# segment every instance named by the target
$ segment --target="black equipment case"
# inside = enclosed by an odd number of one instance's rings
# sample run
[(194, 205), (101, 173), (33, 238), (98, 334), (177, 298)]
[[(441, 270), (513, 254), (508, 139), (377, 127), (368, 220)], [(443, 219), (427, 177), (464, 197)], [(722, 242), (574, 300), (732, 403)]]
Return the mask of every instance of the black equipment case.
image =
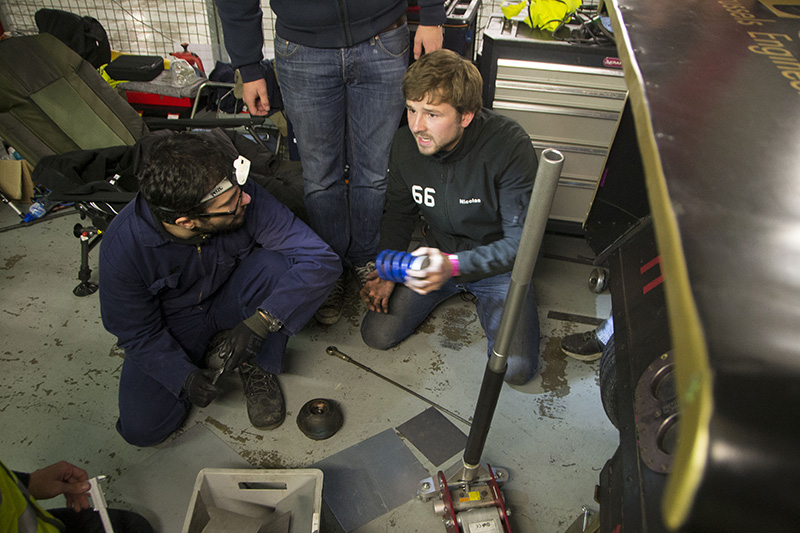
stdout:
[[(444, 48), (452, 50), (474, 61), (475, 55), (475, 41), (477, 34), (477, 22), (482, 0), (445, 0), (445, 7), (447, 19), (444, 25)], [(409, 2), (407, 16), (409, 29), (413, 36), (419, 23), (419, 8), (414, 0)]]

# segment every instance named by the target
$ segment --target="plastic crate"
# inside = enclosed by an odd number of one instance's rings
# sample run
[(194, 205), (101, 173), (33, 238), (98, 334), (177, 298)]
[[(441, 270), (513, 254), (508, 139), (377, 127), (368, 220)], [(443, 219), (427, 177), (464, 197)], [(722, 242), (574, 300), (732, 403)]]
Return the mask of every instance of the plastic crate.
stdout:
[(291, 513), (290, 533), (319, 533), (322, 501), (322, 490), (323, 472), (317, 469), (278, 470), (244, 469), (203, 469), (198, 474), (183, 527), (183, 533), (201, 532), (210, 520), (208, 508), (213, 507), (248, 517), (265, 519), (272, 515), (277, 516), (287, 512)]

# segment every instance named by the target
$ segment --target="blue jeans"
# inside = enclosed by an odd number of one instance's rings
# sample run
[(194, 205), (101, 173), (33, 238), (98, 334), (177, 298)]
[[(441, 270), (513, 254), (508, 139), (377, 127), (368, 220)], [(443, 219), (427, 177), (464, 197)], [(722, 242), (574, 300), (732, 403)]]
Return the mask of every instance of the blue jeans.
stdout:
[[(488, 340), (487, 356), (491, 356), (494, 343), (505, 303), (511, 276), (511, 272), (459, 285), (451, 279), (438, 291), (423, 296), (402, 285), (396, 285), (389, 301), (389, 313), (380, 313), (369, 311), (362, 322), (361, 335), (366, 344), (376, 349), (385, 350), (395, 346), (412, 334), (433, 309), (446, 299), (458, 293), (469, 292), (475, 296), (478, 316)], [(505, 381), (518, 386), (526, 383), (535, 375), (538, 365), (539, 339), (539, 325), (537, 305), (533, 288), (529, 286), (509, 349)]]
[[(207, 345), (216, 332), (232, 328), (244, 319), (256, 312), (257, 307), (273, 289), (289, 266), (283, 255), (257, 247), (239, 266), (231, 277), (212, 299), (204, 307), (193, 306), (182, 313), (170, 317), (166, 326), (169, 333), (181, 346), (195, 365), (203, 367)], [(119, 418), (116, 425), (118, 431), (126, 441), (137, 446), (150, 446), (160, 443), (178, 428), (189, 412), (191, 404), (186, 396), (176, 397), (157, 380), (126, 360), (123, 364), (120, 380), (119, 395)], [(256, 363), (270, 373), (281, 373), (283, 366), (283, 360), (288, 339), (282, 332), (268, 335), (262, 350), (256, 357)]]
[[(362, 265), (376, 257), (379, 238), (379, 230), (385, 199), (386, 175), (391, 144), (400, 123), (404, 106), (402, 83), (409, 56), (409, 30), (404, 25), (348, 48), (322, 49), (296, 44), (276, 36), (274, 43), (277, 72), (287, 116), (293, 126), (303, 167), (305, 203), (312, 229), (339, 255), (345, 265)], [(348, 164), (348, 185), (345, 181), (345, 168)]]
[(595, 333), (600, 343), (604, 346), (608, 344), (611, 337), (614, 333), (613, 314), (596, 328)]

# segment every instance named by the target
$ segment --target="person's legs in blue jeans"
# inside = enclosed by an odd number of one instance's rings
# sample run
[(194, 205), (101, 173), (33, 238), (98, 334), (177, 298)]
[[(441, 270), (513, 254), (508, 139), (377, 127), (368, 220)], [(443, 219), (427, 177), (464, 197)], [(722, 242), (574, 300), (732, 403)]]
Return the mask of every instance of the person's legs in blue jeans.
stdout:
[[(312, 228), (339, 254), (345, 264), (360, 265), (374, 258), (377, 253), (378, 235), (384, 200), (386, 171), (391, 143), (399, 124), (403, 109), (402, 80), (407, 65), (409, 41), (407, 26), (403, 25), (349, 48), (339, 49), (320, 49), (301, 46), (276, 37), (275, 42), (276, 65), (286, 112), (296, 135), (304, 174), (305, 202)], [(349, 164), (350, 189), (348, 194), (344, 173), (345, 164)]]
[[(426, 295), (420, 295), (402, 285), (396, 285), (389, 302), (389, 313), (367, 312), (361, 327), (362, 338), (368, 346), (383, 350), (394, 347), (410, 335), (437, 305), (452, 295), (462, 292), (471, 292), (476, 298), (476, 308), (480, 322), (487, 337), (488, 345), (487, 355), (491, 356), (505, 303), (511, 274), (507, 273), (464, 284), (457, 284), (450, 280), (439, 291)], [(538, 311), (533, 287), (529, 287), (521, 309), (507, 355), (507, 369), (504, 379), (508, 384), (521, 385), (528, 382), (536, 373), (538, 366), (539, 340), (539, 326)]]
[(362, 338), (367, 345), (375, 349), (385, 350), (395, 346), (412, 334), (436, 306), (449, 297), (464, 291), (450, 280), (439, 290), (426, 295), (421, 295), (400, 284), (396, 284), (389, 301), (389, 313), (381, 313), (368, 311), (362, 322), (361, 329)]
[[(504, 380), (511, 385), (521, 385), (527, 383), (536, 373), (538, 366), (539, 340), (540, 333), (537, 304), (533, 287), (529, 286), (520, 311), (507, 354), (499, 354), (507, 356), (507, 368)], [(465, 284), (466, 289), (475, 296), (478, 315), (488, 341), (487, 355), (491, 356), (503, 311), (511, 277), (511, 272)]]
[(595, 333), (601, 345), (606, 346), (609, 342), (614, 333), (613, 314), (610, 314), (608, 319), (604, 321), (596, 328)]
[[(281, 254), (257, 248), (241, 263), (231, 278), (205, 306), (186, 309), (183, 313), (167, 318), (167, 330), (183, 349), (193, 363), (201, 367), (209, 340), (218, 331), (231, 328), (255, 312), (257, 306), (275, 286), (288, 267), (286, 260)], [(187, 397), (177, 397), (154, 378), (141, 371), (138, 366), (126, 360), (123, 364), (120, 380), (119, 399), (120, 416), (117, 422), (117, 430), (127, 442), (139, 446), (151, 446), (162, 442), (180, 426), (192, 406)], [(282, 370), (283, 358), (288, 338), (281, 332), (269, 335), (261, 352), (256, 359), (258, 366), (271, 373), (278, 373)]]
[(304, 198), (311, 227), (341, 258), (345, 257), (350, 239), (345, 176), (346, 89), (343, 77), (344, 49), (318, 49), (295, 44), (276, 36), (274, 43), (276, 66), (287, 117), (291, 123), (297, 140), (303, 170), (304, 184)]
[(409, 33), (406, 25), (381, 34), (352, 48), (354, 74), (347, 86), (347, 122), (350, 199), (350, 243), (346, 259), (351, 265), (360, 266), (376, 258), (378, 251), (380, 223), (385, 202), (386, 178), (391, 145), (399, 126), (405, 105), (402, 93), (402, 81), (408, 64), (409, 50)]

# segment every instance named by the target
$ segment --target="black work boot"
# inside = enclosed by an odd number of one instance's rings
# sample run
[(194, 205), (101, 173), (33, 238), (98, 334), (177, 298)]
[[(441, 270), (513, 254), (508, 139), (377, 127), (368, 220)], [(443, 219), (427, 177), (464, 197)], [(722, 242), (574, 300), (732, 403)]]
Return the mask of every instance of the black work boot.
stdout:
[(251, 423), (256, 429), (267, 430), (277, 428), (285, 419), (285, 407), (284, 400), (280, 386), (276, 376), (261, 369), (253, 360), (242, 364), (239, 370), (242, 379), (248, 414)]

